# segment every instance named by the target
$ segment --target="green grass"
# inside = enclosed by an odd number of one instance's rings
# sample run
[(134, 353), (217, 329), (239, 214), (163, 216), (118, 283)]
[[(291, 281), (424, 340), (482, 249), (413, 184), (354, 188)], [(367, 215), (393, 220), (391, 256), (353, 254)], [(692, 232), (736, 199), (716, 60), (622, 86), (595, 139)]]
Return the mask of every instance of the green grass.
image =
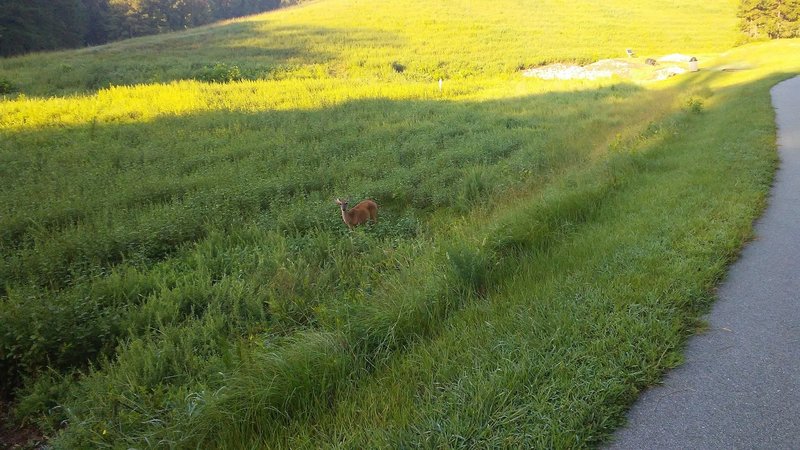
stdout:
[[(651, 3), (495, 2), (478, 7), (448, 1), (429, 4), (330, 0), (177, 34), (144, 38), (83, 50), (0, 60), (0, 76), (18, 88), (0, 103), (0, 375), (4, 392), (14, 394), (17, 418), (37, 421), (60, 447), (134, 446), (225, 447), (516, 446), (527, 442), (565, 448), (599, 443), (617, 425), (636, 392), (679, 361), (679, 347), (712, 297), (713, 286), (750, 232), (750, 224), (762, 206), (775, 163), (773, 122), (767, 91), (776, 81), (799, 71), (797, 41), (753, 45), (716, 56), (736, 41), (734, 2), (691, 8), (688, 2), (655, 7)], [(641, 57), (678, 51), (702, 54), (704, 71), (655, 84), (621, 80), (550, 82), (521, 78), (517, 69), (550, 61), (584, 61), (620, 54), (632, 46)], [(379, 224), (348, 232), (332, 199), (373, 197), (381, 205)], [(744, 63), (753, 70), (723, 73), (712, 67)], [(242, 81), (224, 80), (236, 68)]]
[[(620, 176), (620, 187), (598, 198), (581, 191), (578, 198), (597, 207), (587, 224), (577, 219), (562, 224), (566, 230), (555, 246), (522, 253), (495, 292), (455, 313), (437, 333), (385, 365), (362, 384), (339, 391), (332, 411), (316, 412), (291, 421), (261, 443), (271, 448), (339, 447), (352, 448), (394, 447), (569, 448), (598, 445), (623, 421), (624, 412), (639, 390), (656, 382), (664, 370), (680, 363), (680, 350), (687, 335), (702, 327), (697, 318), (713, 299), (713, 288), (748, 235), (750, 220), (758, 213), (775, 164), (767, 90), (780, 76), (745, 87), (714, 91), (712, 106), (677, 123), (669, 137), (633, 156)], [(247, 428), (228, 430), (235, 439), (249, 434)], [(745, 119), (751, 126), (744, 129), (735, 126)]]

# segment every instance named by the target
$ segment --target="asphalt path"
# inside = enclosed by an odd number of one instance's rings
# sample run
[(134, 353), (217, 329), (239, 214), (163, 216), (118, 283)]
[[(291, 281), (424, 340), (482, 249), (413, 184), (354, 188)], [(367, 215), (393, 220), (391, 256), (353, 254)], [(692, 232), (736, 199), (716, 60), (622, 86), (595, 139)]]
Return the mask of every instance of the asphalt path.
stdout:
[(628, 426), (617, 431), (610, 449), (800, 449), (800, 76), (775, 85), (771, 92), (778, 130), (778, 146), (780, 164), (765, 213), (755, 224), (755, 240), (744, 248), (740, 258), (732, 265), (718, 292), (718, 298), (706, 319), (710, 326), (709, 332), (690, 338), (685, 354), (685, 363), (667, 374), (662, 385), (646, 390), (628, 413)]

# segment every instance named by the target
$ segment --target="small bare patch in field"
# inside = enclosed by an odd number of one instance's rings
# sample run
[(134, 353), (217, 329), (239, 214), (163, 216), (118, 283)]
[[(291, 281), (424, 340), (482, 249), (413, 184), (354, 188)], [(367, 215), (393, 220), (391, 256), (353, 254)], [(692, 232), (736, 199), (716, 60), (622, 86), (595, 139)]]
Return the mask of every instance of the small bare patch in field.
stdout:
[[(643, 60), (639, 58), (629, 59), (605, 59), (583, 66), (559, 63), (525, 70), (522, 75), (550, 80), (590, 79), (609, 78), (616, 76), (623, 78), (651, 81), (662, 80), (689, 71), (685, 64), (680, 64), (668, 61)], [(663, 64), (667, 61), (671, 64)]]
[(45, 448), (46, 439), (39, 430), (32, 426), (13, 426), (9, 417), (10, 413), (10, 405), (0, 400), (0, 448), (9, 449), (34, 449)]

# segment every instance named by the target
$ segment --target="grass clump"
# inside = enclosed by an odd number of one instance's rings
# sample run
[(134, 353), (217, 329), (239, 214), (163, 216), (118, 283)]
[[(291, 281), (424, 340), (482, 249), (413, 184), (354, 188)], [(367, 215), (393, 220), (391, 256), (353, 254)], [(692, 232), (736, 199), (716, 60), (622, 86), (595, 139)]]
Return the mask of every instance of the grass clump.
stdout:
[(0, 94), (4, 95), (6, 94), (10, 94), (16, 92), (18, 89), (12, 82), (6, 79), (0, 78)]
[(228, 83), (242, 80), (242, 73), (238, 66), (234, 65), (229, 66), (225, 63), (217, 63), (212, 66), (206, 66), (201, 69), (195, 78), (198, 80), (213, 83)]

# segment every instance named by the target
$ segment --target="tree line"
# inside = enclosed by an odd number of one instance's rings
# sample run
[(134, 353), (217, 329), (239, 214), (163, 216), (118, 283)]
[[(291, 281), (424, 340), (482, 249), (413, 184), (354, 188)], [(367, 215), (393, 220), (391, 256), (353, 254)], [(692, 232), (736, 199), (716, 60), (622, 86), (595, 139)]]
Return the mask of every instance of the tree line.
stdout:
[(741, 0), (737, 14), (740, 20), (740, 28), (749, 38), (767, 38), (771, 39), (800, 37), (800, 0)]
[[(8, 56), (35, 51), (95, 45), (126, 38), (184, 29), (220, 20), (252, 14), (274, 9), (297, 0), (0, 0), (0, 56)], [(751, 38), (783, 38), (800, 37), (800, 0), (741, 0), (738, 9), (741, 30)]]
[(36, 51), (96, 45), (122, 39), (184, 29), (226, 19), (267, 11), (295, 1), (289, 0), (0, 0), (0, 56), (8, 56)]

